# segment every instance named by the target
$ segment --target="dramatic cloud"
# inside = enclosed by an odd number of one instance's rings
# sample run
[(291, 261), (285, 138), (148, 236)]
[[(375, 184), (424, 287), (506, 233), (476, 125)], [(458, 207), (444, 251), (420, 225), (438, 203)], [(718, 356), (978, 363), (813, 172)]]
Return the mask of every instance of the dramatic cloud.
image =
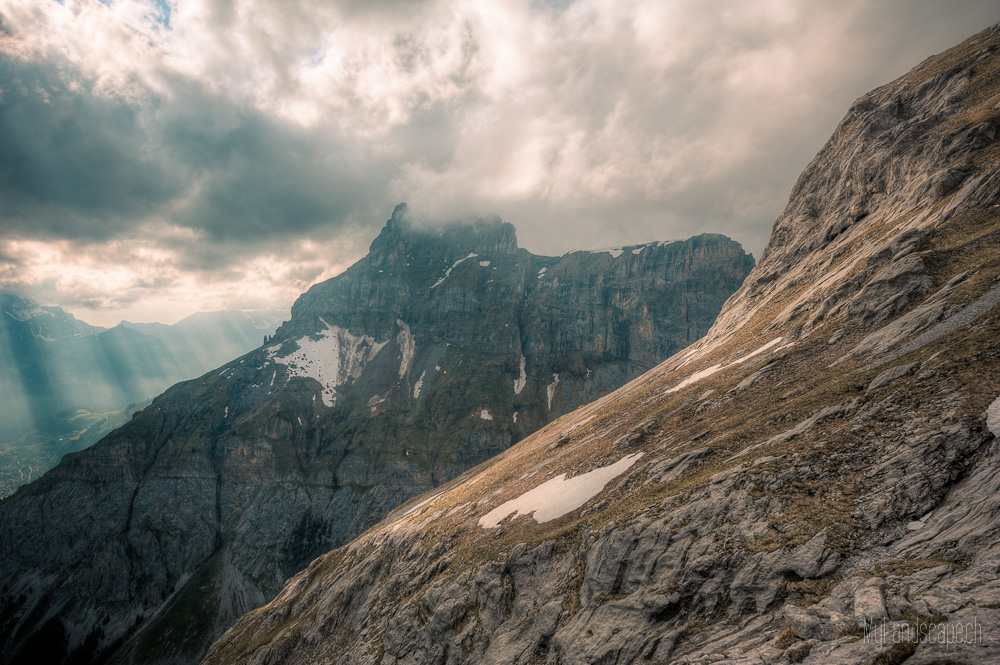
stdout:
[(118, 317), (174, 319), (197, 309), (287, 304), (312, 282), (331, 276), (360, 256), (397, 201), (430, 220), (496, 213), (517, 225), (522, 244), (536, 252), (559, 254), (578, 245), (600, 246), (717, 231), (728, 234), (758, 254), (794, 180), (854, 98), (1000, 18), (995, 0), (965, 1), (960, 11), (940, 0), (816, 2), (812, 0), (649, 0), (455, 1), (181, 0), (0, 0), (0, 285), (70, 309), (89, 321), (114, 324)]

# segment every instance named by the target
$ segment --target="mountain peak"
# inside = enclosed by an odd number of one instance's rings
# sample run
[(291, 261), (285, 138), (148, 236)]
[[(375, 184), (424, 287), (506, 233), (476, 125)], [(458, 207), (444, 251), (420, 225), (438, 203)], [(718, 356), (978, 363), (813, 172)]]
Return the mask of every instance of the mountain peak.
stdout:
[[(0, 293), (0, 314), (5, 315), (5, 319), (27, 325), (32, 328), (32, 334), (41, 339), (49, 339), (94, 334), (104, 331), (104, 327), (94, 326), (79, 320), (59, 307), (43, 306), (32, 300), (13, 293)], [(0, 323), (0, 328), (5, 324)]]
[(422, 261), (454, 261), (471, 254), (490, 256), (513, 253), (519, 250), (514, 225), (502, 221), (499, 216), (465, 219), (437, 225), (425, 225), (415, 222), (410, 215), (406, 203), (400, 203), (394, 209), (384, 228), (371, 244), (369, 258), (372, 264), (380, 267), (388, 265), (405, 265), (415, 259)]
[(399, 226), (405, 224), (408, 220), (408, 214), (407, 216), (408, 206), (404, 201), (396, 205), (389, 220), (387, 222), (387, 227)]

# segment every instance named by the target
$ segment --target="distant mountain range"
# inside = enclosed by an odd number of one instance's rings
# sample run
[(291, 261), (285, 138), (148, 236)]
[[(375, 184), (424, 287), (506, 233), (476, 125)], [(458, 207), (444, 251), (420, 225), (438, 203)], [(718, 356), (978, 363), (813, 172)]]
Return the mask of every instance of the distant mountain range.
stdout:
[(173, 325), (121, 323), (110, 330), (85, 323), (58, 307), (46, 307), (14, 294), (0, 294), (0, 497), (58, 462), (61, 455), (87, 446), (121, 422), (128, 407), (149, 400), (174, 383), (193, 378), (260, 345), (265, 336), (273, 333), (287, 313), (274, 311), (250, 312), (226, 311), (195, 314)]

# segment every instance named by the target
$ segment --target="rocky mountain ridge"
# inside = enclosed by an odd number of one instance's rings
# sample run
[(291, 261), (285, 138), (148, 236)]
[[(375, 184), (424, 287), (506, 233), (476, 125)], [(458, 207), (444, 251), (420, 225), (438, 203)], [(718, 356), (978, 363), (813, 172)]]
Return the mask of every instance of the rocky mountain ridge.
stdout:
[(401, 508), (357, 540), (318, 559), (290, 581), (272, 602), (244, 616), (211, 650), (204, 664), (353, 663), (639, 663), (974, 664), (1000, 661), (1000, 349), (1000, 83), (1000, 25), (994, 26), (858, 100), (796, 184), (762, 259), (704, 339), (613, 393), (556, 420), (491, 461)]
[(405, 500), (483, 462), (557, 416), (628, 381), (703, 334), (754, 263), (737, 243), (718, 235), (542, 258), (517, 247), (513, 226), (493, 218), (428, 229), (413, 223), (400, 205), (372, 244), (370, 255), (331, 280), (314, 286), (295, 303), (290, 320), (263, 346), (195, 380), (175, 386), (98, 444), (74, 456), (0, 504), (0, 637), (9, 662), (70, 659), (82, 662), (193, 662), (238, 616), (272, 598), (286, 579), (319, 554), (350, 540)]

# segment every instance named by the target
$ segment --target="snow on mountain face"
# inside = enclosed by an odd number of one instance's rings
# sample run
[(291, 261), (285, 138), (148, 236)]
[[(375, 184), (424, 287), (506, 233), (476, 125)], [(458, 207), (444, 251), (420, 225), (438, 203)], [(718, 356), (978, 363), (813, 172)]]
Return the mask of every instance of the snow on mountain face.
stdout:
[(514, 381), (514, 395), (520, 395), (526, 384), (527, 380), (527, 376), (525, 372), (525, 366), (526, 360), (523, 355), (519, 357), (518, 377)]
[[(43, 307), (32, 301), (12, 294), (0, 293), (0, 311), (7, 324), (0, 320), (0, 329), (12, 325), (23, 324), (34, 338), (50, 342), (61, 338), (97, 334), (106, 329), (90, 325), (78, 320), (70, 314), (57, 307)], [(9, 330), (7, 335), (17, 334), (15, 330)]]
[(306, 377), (314, 379), (322, 386), (321, 397), (324, 404), (330, 407), (335, 406), (337, 398), (336, 389), (350, 381), (359, 378), (366, 364), (378, 354), (387, 342), (376, 342), (372, 337), (365, 335), (356, 336), (337, 326), (332, 326), (320, 318), (326, 330), (294, 341), (299, 348), (283, 356), (277, 356), (283, 345), (269, 346), (266, 351), (268, 360), (285, 367), (288, 377)]
[(396, 339), (398, 345), (401, 351), (401, 358), (399, 370), (399, 376), (401, 380), (408, 374), (412, 366), (415, 350), (415, 341), (408, 325), (400, 319), (396, 322), (400, 329)]
[(719, 371), (733, 367), (771, 349), (779, 344), (783, 341), (784, 337), (779, 337), (751, 352), (734, 360), (729, 361), (724, 364), (716, 364), (696, 372), (685, 378), (675, 386), (666, 391), (668, 394), (680, 391), (690, 385), (711, 376)]
[[(472, 258), (476, 258), (478, 254), (470, 252), (468, 255), (456, 261), (449, 267), (446, 270), (438, 280), (429, 287), (432, 289), (436, 288), (446, 281), (451, 274), (453, 270), (465, 261)], [(484, 262), (480, 262), (481, 267), (484, 263), (488, 265), (488, 261)]]
[(36, 317), (51, 316), (48, 312), (37, 306), (22, 308), (15, 307), (4, 310), (4, 314), (17, 321), (27, 321)]
[(556, 389), (560, 381), (558, 372), (552, 375), (552, 382), (546, 386), (547, 406), (548, 410), (552, 408), (552, 401), (555, 394)]
[[(405, 506), (355, 541), (316, 560), (264, 608), (240, 620), (211, 650), (204, 664), (373, 663), (447, 664), (552, 663), (824, 664), (1000, 662), (1000, 573), (1000, 442), (996, 437), (1000, 373), (1000, 298), (995, 297), (1000, 263), (1000, 24), (859, 99), (797, 183), (762, 259), (703, 340), (620, 389), (564, 416), (407, 511)], [(544, 510), (570, 482), (640, 455), (626, 470), (581, 492), (583, 503), (549, 521)], [(971, 639), (946, 641), (926, 636), (961, 634)]]
[(539, 485), (516, 498), (508, 500), (479, 519), (479, 524), (488, 529), (495, 528), (504, 520), (511, 516), (530, 515), (538, 524), (551, 521), (577, 509), (602, 491), (609, 482), (624, 472), (641, 457), (642, 453), (629, 455), (614, 463), (568, 479), (565, 474), (561, 474)]

